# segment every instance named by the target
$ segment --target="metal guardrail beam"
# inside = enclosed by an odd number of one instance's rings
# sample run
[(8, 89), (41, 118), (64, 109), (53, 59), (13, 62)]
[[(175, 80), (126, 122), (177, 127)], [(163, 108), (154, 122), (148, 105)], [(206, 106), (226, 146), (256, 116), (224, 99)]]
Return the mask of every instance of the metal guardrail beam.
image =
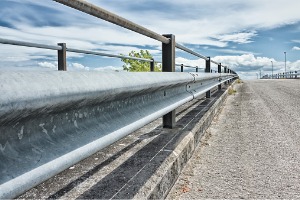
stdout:
[(167, 73), (97, 73), (81, 72), (63, 73), (55, 71), (47, 72), (25, 72), (0, 72), (0, 106), (0, 142), (1, 146), (0, 185), (0, 199), (13, 198), (87, 157), (156, 119), (170, 112), (208, 90), (226, 81), (235, 78), (230, 74)]
[(169, 39), (146, 28), (126, 19), (108, 11), (101, 8), (85, 1), (83, 0), (53, 0), (55, 1), (65, 5), (81, 11), (96, 17), (112, 23), (128, 29), (132, 31), (136, 32), (167, 44), (170, 42)]

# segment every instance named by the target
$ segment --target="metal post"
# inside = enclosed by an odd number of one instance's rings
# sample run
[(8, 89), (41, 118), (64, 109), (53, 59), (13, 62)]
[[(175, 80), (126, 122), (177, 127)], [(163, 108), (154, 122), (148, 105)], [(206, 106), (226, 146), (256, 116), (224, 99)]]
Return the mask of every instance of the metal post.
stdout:
[[(221, 63), (219, 63), (218, 66), (218, 72), (221, 76)], [(218, 90), (221, 90), (222, 89), (222, 85), (221, 82), (218, 86)]]
[(273, 78), (273, 61), (271, 61), (272, 65), (272, 80)]
[(261, 73), (261, 69), (260, 72), (260, 80), (262, 78)]
[[(167, 34), (162, 36), (169, 38), (170, 42), (168, 44), (162, 43), (162, 71), (165, 72), (175, 72), (175, 43), (176, 45), (175, 39), (175, 35), (169, 34)], [(175, 126), (175, 119), (176, 111), (174, 110), (170, 112), (163, 116), (163, 127), (166, 128), (174, 128)]]
[[(224, 68), (224, 73), (228, 73), (228, 69), (225, 65)], [(223, 83), (226, 85), (229, 83), (226, 81)]]
[[(207, 61), (206, 59), (206, 65), (205, 72), (207, 73), (211, 73), (211, 60), (209, 56)], [(211, 96), (211, 92), (209, 89), (206, 93), (206, 98), (210, 98)]]
[(198, 72), (198, 66), (196, 66), (196, 72)]
[(155, 71), (155, 63), (153, 58), (152, 61), (150, 63), (150, 71), (153, 72)]
[(286, 76), (286, 52), (284, 52), (285, 56), (285, 73), (284, 73)]
[(183, 64), (181, 64), (181, 72), (183, 72)]
[(67, 71), (66, 60), (66, 43), (59, 43), (57, 44), (63, 48), (60, 50), (58, 50), (58, 70), (61, 71)]

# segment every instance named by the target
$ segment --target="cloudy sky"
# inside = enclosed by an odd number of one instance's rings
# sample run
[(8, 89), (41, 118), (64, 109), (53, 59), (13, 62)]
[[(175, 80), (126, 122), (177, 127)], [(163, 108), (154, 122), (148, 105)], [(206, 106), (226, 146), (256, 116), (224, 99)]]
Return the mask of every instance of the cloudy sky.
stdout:
[[(230, 67), (235, 70), (244, 78), (255, 78), (260, 70), (264, 74), (271, 73), (272, 60), (274, 65), (274, 72), (284, 72), (285, 60), (284, 52), (286, 52), (287, 70), (300, 70), (300, 0), (253, 0), (249, 1), (241, 0), (178, 0), (169, 1), (163, 0), (140, 0), (136, 1), (122, 0), (88, 0), (89, 2), (112, 12), (160, 34), (174, 34), (177, 42), (199, 53), (210, 57), (214, 60)], [(117, 54), (127, 54), (132, 50), (148, 49), (156, 60), (161, 60), (161, 43), (154, 40), (117, 26), (50, 0), (0, 0), (0, 38), (54, 45), (61, 42), (66, 42), (68, 47)], [(53, 70), (57, 68), (57, 56), (55, 51), (13, 46), (0, 44), (0, 70), (10, 69), (27, 70)], [(69, 70), (109, 70), (122, 69), (122, 62), (117, 58), (109, 58), (71, 53), (67, 53)], [(178, 50), (176, 54), (176, 62), (188, 65), (204, 67), (204, 60), (198, 58)], [(218, 67), (212, 64), (212, 68)]]

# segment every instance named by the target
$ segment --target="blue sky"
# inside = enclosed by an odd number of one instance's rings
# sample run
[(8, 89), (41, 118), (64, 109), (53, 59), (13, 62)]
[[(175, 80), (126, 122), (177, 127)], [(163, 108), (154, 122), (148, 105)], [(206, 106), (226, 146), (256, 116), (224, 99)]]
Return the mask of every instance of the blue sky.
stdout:
[[(256, 78), (256, 74), (261, 70), (263, 74), (271, 73), (271, 60), (274, 64), (274, 72), (284, 72), (284, 52), (287, 52), (287, 70), (300, 70), (300, 1), (294, 0), (287, 1), (283, 0), (253, 0), (249, 1), (239, 0), (175, 0), (171, 1), (159, 0), (146, 1), (112, 0), (108, 1), (100, 0), (87, 0), (91, 3), (110, 11), (160, 34), (174, 34), (177, 42), (234, 69), (244, 78)], [(50, 0), (0, 0), (0, 34), (1, 38), (54, 45), (61, 42), (66, 42), (68, 47), (86, 50), (92, 50), (116, 54), (127, 54), (132, 50), (148, 49), (157, 60), (161, 60), (161, 43), (154, 40), (117, 26)], [(57, 65), (56, 51), (5, 45), (0, 44), (0, 70), (55, 70)], [(117, 58), (106, 58), (72, 53), (68, 53), (68, 70), (97, 70), (101, 71), (122, 69), (122, 62)], [(204, 67), (203, 60), (178, 50), (176, 54), (176, 62), (196, 66)]]

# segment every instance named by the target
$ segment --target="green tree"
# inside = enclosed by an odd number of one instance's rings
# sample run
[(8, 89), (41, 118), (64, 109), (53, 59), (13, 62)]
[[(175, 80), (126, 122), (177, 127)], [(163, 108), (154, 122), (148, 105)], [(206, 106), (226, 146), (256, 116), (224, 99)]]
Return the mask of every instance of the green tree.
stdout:
[[(131, 72), (145, 72), (150, 71), (150, 62), (123, 58), (121, 60), (124, 62), (123, 69), (124, 70)], [(140, 52), (132, 51), (129, 54), (130, 57), (144, 58), (147, 59), (153, 59), (152, 55), (146, 50), (140, 50)], [(157, 71), (161, 71), (162, 66), (156, 63), (155, 64), (154, 70)]]

